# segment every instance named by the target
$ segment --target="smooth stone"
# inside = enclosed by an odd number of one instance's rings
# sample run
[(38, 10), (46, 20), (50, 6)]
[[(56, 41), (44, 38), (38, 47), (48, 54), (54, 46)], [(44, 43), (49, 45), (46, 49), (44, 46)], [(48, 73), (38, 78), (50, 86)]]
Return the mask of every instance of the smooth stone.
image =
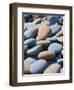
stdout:
[(56, 37), (64, 36), (63, 35), (63, 29), (59, 31), (56, 35)]
[(25, 54), (28, 49), (28, 45), (24, 45), (24, 52)]
[(47, 17), (43, 17), (42, 20), (42, 22), (47, 20)]
[(50, 41), (42, 40), (40, 40), (36, 42), (37, 45), (48, 46), (50, 45)]
[(56, 16), (52, 15), (54, 16), (50, 15), (48, 16), (48, 20), (50, 23), (50, 25), (52, 25), (59, 22), (60, 16), (58, 16), (54, 15)]
[(53, 43), (49, 45), (48, 50), (49, 51), (53, 51), (58, 54), (59, 53), (60, 53), (62, 49), (62, 45), (58, 43)]
[(57, 37), (57, 40), (61, 43), (63, 43), (63, 37)]
[(49, 35), (50, 37), (51, 33), (51, 29), (44, 23), (42, 23), (36, 26), (39, 28), (38, 33), (38, 37), (37, 35), (36, 40), (40, 40), (44, 39)]
[(63, 58), (59, 58), (58, 60), (57, 58), (57, 63), (59, 64), (63, 64)]
[(38, 18), (33, 21), (34, 24), (38, 24), (42, 22), (40, 21), (43, 19), (40, 18)]
[(33, 38), (29, 38), (31, 39), (28, 39), (24, 41), (24, 45), (33, 46), (36, 44), (36, 40)]
[(63, 25), (63, 17), (60, 18), (58, 23), (61, 25)]
[(44, 23), (49, 26), (50, 24), (50, 22), (46, 20), (45, 20), (41, 23)]
[(36, 55), (42, 50), (42, 46), (40, 45), (38, 45), (32, 48), (27, 51), (27, 54), (33, 56), (31, 55)]
[(56, 24), (49, 26), (49, 29), (50, 27), (52, 31), (52, 35), (53, 35), (60, 31), (61, 30), (61, 26), (56, 23)]
[(63, 73), (64, 69), (65, 68), (61, 68), (60, 71), (60, 73)]
[(38, 31), (37, 27), (32, 27), (34, 28), (30, 28), (24, 32), (24, 36), (27, 38), (32, 38), (36, 36)]
[(64, 50), (63, 51), (62, 49), (61, 54), (63, 57)]
[(42, 51), (38, 54), (38, 58), (50, 60), (48, 59), (54, 59), (55, 57), (55, 52), (51, 51)]
[(35, 61), (32, 65), (31, 63), (30, 69), (30, 73), (34, 74), (38, 74), (43, 72), (45, 69), (47, 65), (47, 61), (42, 59)]
[(61, 65), (57, 63), (54, 63), (50, 65), (45, 69), (44, 73), (58, 73), (60, 70)]
[(29, 28), (35, 27), (35, 24), (31, 22), (27, 22), (29, 23), (24, 23), (24, 30), (31, 29)]
[(24, 15), (24, 21), (27, 22), (32, 22), (33, 20), (33, 19), (32, 15)]
[(30, 73), (30, 67), (32, 63), (36, 61), (36, 60), (30, 57), (29, 57), (25, 59), (24, 62), (24, 73), (26, 74)]

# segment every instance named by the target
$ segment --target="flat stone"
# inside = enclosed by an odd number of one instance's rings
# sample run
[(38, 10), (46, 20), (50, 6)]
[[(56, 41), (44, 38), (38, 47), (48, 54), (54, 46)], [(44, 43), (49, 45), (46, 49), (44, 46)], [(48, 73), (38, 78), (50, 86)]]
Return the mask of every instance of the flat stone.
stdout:
[(27, 54), (33, 56), (31, 55), (36, 55), (42, 50), (42, 46), (40, 45), (38, 45), (32, 48), (27, 51)]
[(45, 69), (44, 73), (58, 73), (60, 70), (61, 65), (58, 64), (58, 63), (54, 63), (50, 65)]
[(51, 29), (44, 23), (42, 23), (36, 26), (39, 28), (38, 33), (38, 37), (37, 35), (36, 40), (40, 40), (45, 39), (49, 34), (49, 37), (51, 33)]
[(38, 74), (43, 72), (45, 69), (47, 65), (47, 61), (42, 59), (35, 61), (32, 65), (31, 63), (30, 69), (30, 73), (34, 74)]
[(30, 67), (32, 63), (36, 61), (36, 60), (30, 57), (29, 57), (25, 59), (24, 62), (24, 72), (25, 74), (29, 74), (30, 72)]
[(54, 59), (55, 57), (55, 52), (51, 51), (43, 51), (38, 54), (38, 58), (50, 60), (48, 59)]
[(58, 43), (53, 43), (49, 45), (48, 50), (49, 51), (53, 51), (58, 54), (59, 53), (60, 53), (62, 49), (62, 45)]

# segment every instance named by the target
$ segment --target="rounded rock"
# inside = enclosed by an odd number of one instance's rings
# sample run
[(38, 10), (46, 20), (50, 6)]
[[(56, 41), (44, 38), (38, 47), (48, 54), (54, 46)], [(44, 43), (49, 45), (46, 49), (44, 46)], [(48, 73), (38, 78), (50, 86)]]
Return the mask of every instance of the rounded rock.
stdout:
[(38, 18), (34, 20), (33, 23), (36, 24), (41, 23), (42, 18), (41, 20), (41, 18)]
[(57, 37), (57, 40), (61, 43), (63, 43), (63, 37)]
[(38, 45), (32, 48), (27, 51), (27, 54), (33, 56), (31, 55), (36, 55), (42, 50), (42, 46), (40, 45)]
[(60, 30), (56, 35), (56, 37), (64, 36), (63, 35), (63, 30)]
[(58, 64), (58, 63), (54, 63), (50, 65), (45, 69), (44, 74), (47, 73), (58, 73), (60, 70), (61, 65)]
[(50, 60), (48, 59), (54, 59), (55, 57), (55, 52), (51, 51), (43, 51), (38, 54), (38, 58)]
[(38, 74), (43, 72), (45, 69), (47, 65), (47, 61), (42, 59), (35, 61), (32, 65), (31, 63), (30, 69), (30, 73), (34, 74)]
[(58, 43), (54, 43), (50, 44), (50, 46), (48, 47), (48, 51), (53, 51), (58, 54), (59, 53), (60, 53), (62, 49), (62, 45)]

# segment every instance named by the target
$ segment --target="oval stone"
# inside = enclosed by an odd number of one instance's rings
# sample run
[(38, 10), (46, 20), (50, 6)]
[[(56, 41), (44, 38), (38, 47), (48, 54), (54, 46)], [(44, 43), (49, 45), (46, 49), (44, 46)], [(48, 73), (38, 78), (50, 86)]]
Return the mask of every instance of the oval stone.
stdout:
[(38, 45), (32, 48), (27, 51), (27, 54), (33, 56), (31, 55), (36, 55), (42, 50), (42, 46), (40, 45)]
[(51, 29), (44, 23), (41, 23), (41, 24), (37, 26), (39, 28), (38, 33), (38, 37), (37, 35), (36, 40), (40, 40), (45, 39), (49, 34), (49, 37), (51, 33)]
[(32, 63), (36, 61), (36, 60), (30, 57), (28, 57), (28, 58), (24, 60), (24, 73), (26, 74), (30, 73), (30, 67)]
[(56, 24), (50, 26), (50, 27), (52, 31), (52, 35), (55, 34), (61, 30), (61, 26), (56, 23)]
[(30, 73), (34, 74), (38, 74), (43, 72), (45, 69), (47, 65), (47, 61), (42, 59), (35, 61), (32, 65), (31, 63), (30, 69)]
[(54, 43), (50, 44), (50, 46), (48, 47), (48, 51), (53, 51), (58, 54), (60, 51), (61, 53), (62, 47), (62, 45), (58, 43)]
[(51, 51), (43, 51), (38, 54), (38, 58), (50, 60), (48, 59), (54, 59), (55, 57), (55, 52)]
[(24, 41), (24, 45), (33, 46), (36, 44), (36, 40), (33, 38), (29, 38), (31, 39), (28, 39)]
[(36, 36), (38, 31), (37, 27), (32, 27), (34, 28), (31, 28), (27, 30), (24, 32), (24, 36), (27, 38), (32, 38)]
[(42, 40), (40, 40), (36, 42), (37, 45), (48, 46), (50, 45), (50, 41)]
[(45, 69), (44, 73), (58, 73), (60, 70), (61, 65), (58, 64), (58, 63), (54, 63), (50, 65)]

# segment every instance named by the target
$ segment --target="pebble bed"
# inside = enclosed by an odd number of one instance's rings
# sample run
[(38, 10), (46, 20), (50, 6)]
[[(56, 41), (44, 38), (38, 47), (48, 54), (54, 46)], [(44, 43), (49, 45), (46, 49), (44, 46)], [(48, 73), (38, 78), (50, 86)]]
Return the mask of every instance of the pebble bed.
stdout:
[(64, 69), (63, 64), (63, 16), (61, 15), (24, 15), (24, 74), (38, 74), (55, 73), (62, 73), (63, 71), (63, 67)]

